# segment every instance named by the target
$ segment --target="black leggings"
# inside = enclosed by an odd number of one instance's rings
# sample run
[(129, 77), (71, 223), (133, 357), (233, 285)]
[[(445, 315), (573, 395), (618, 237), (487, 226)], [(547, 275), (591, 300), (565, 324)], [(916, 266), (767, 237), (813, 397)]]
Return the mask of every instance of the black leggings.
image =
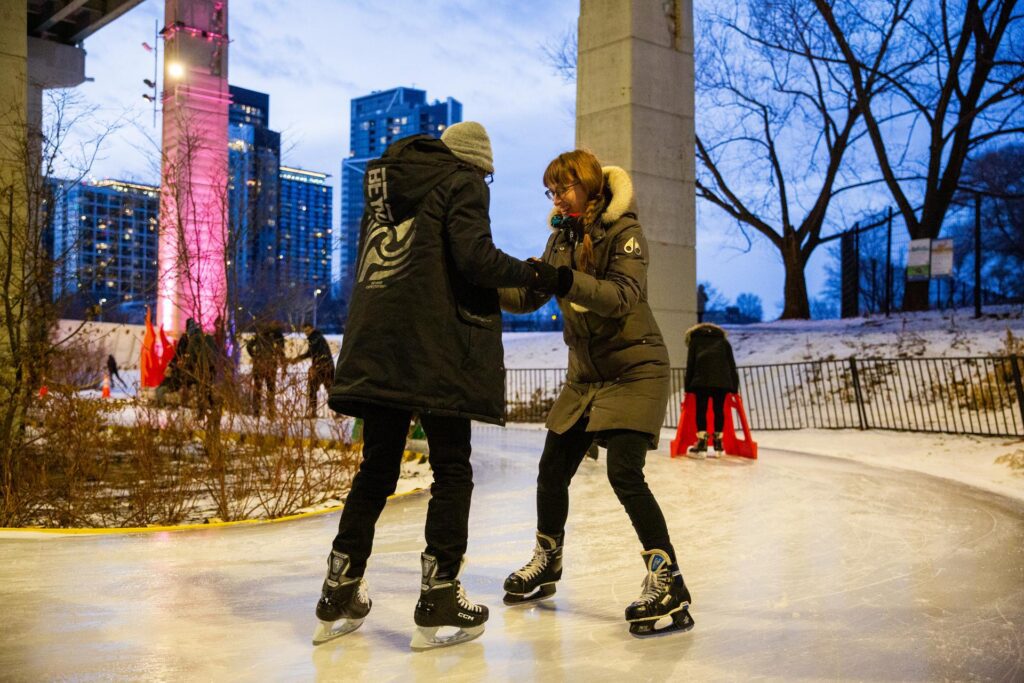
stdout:
[(722, 432), (724, 425), (724, 402), (729, 390), (721, 388), (694, 388), (693, 392), (696, 399), (696, 427), (698, 432), (707, 431), (707, 405), (710, 398), (713, 407), (714, 433)]
[[(617, 497), (625, 509), (645, 550), (659, 549), (668, 553), (672, 562), (676, 562), (665, 520), (658, 504), (646, 483), (643, 472), (649, 440), (648, 434), (629, 430), (612, 430), (602, 434), (607, 441), (607, 470), (609, 480)], [(552, 537), (561, 537), (568, 517), (569, 500), (568, 487), (596, 434), (586, 431), (588, 420), (585, 416), (564, 434), (548, 432), (539, 467), (537, 493), (538, 531)]]

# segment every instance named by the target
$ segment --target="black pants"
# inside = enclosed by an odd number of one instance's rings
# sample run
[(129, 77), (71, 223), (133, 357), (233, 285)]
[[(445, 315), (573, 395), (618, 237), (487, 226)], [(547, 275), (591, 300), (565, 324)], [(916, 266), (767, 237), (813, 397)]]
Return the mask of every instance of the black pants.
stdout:
[(268, 398), (268, 414), (271, 418), (275, 415), (276, 391), (276, 385), (277, 373), (276, 369), (271, 370), (265, 369), (254, 369), (252, 373), (252, 410), (254, 415), (258, 417), (261, 413), (262, 403), (262, 390), (265, 385)]
[(723, 388), (693, 388), (696, 400), (696, 427), (698, 432), (707, 430), (707, 419), (706, 419), (708, 400), (712, 401), (714, 433), (722, 432), (724, 424), (724, 404), (725, 398), (729, 391)]
[(314, 365), (309, 368), (307, 378), (307, 411), (309, 416), (315, 416), (317, 411), (318, 393), (321, 386), (329, 391), (334, 378), (334, 367), (326, 365)]
[[(636, 431), (616, 430), (603, 433), (607, 441), (607, 470), (609, 480), (618, 499), (625, 509), (645, 550), (660, 549), (668, 553), (674, 563), (675, 557), (663, 513), (645, 481), (643, 472), (649, 440), (648, 435)], [(557, 538), (563, 534), (568, 515), (569, 501), (568, 491), (571, 480), (594, 439), (595, 433), (586, 432), (588, 419), (584, 417), (564, 434), (548, 432), (539, 467), (537, 493), (538, 531)]]
[[(375, 526), (389, 496), (395, 491), (412, 414), (407, 411), (366, 405), (363, 417), (363, 459), (343, 509), (333, 547), (351, 558), (350, 576), (362, 576), (372, 549)], [(468, 523), (473, 485), (471, 463), (471, 426), (469, 418), (448, 418), (423, 414), (421, 418), (430, 450), (429, 457), (434, 479), (425, 524), (426, 553), (438, 558), (438, 577), (455, 577), (467, 546)]]

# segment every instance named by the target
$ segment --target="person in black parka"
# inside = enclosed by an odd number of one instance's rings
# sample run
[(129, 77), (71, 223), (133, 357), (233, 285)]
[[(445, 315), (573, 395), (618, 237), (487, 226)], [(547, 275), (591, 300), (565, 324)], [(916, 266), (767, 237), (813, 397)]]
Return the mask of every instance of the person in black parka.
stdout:
[[(426, 548), (422, 557), (423, 583), (414, 618), (420, 628), (438, 626), (432, 622), (451, 611), (459, 625), (482, 631), (488, 608), (465, 601), (457, 578), (466, 549), (472, 483), (471, 420), (504, 424), (505, 374), (497, 287), (557, 287), (557, 271), (542, 264), (532, 265), (506, 255), (493, 244), (490, 226), (488, 177), (494, 172), (489, 139), (482, 125), (466, 121), (447, 128), (440, 141), (425, 134), (404, 138), (390, 145), (382, 157), (369, 163), (363, 181), (365, 208), (360, 230), (359, 256), (348, 318), (328, 403), (335, 412), (363, 419), (363, 458), (342, 512), (317, 613), (321, 623), (313, 642), (323, 642), (354, 628), (369, 611), (363, 580), (377, 522), (388, 496), (395, 491), (411, 416), (419, 414), (426, 434), (433, 477), (425, 527)], [(434, 589), (463, 597), (445, 607), (433, 602)], [(333, 623), (347, 618), (348, 626)]]
[(737, 393), (739, 382), (733, 351), (724, 329), (711, 323), (701, 323), (686, 331), (685, 341), (688, 347), (688, 357), (685, 371), (684, 390), (695, 395), (696, 401), (695, 413), (698, 439), (690, 454), (696, 457), (704, 457), (707, 453), (707, 411), (708, 399), (712, 402), (714, 421), (713, 449), (715, 457), (722, 455), (722, 432), (724, 424), (724, 401), (727, 393)]

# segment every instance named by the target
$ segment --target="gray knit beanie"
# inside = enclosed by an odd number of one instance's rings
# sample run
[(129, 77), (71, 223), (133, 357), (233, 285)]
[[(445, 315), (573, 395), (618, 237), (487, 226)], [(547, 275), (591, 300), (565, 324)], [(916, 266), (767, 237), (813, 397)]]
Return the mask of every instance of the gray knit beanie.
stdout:
[(487, 132), (481, 124), (473, 121), (467, 121), (452, 125), (443, 132), (441, 139), (457, 158), (489, 173), (494, 173), (493, 159), (491, 145)]

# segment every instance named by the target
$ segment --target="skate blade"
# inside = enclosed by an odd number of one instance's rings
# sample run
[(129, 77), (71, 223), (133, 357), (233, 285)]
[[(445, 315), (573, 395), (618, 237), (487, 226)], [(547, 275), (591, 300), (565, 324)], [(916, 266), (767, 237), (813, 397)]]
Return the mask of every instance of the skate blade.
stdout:
[[(686, 608), (657, 619), (631, 622), (629, 629), (630, 635), (640, 639), (668, 635), (674, 633), (690, 632), (696, 624)], [(657, 629), (657, 623), (667, 618), (671, 618), (670, 623)]]
[(320, 620), (313, 634), (312, 642), (314, 646), (320, 645), (352, 632), (362, 625), (364, 619), (344, 619), (334, 622)]
[(443, 627), (417, 627), (410, 644), (411, 649), (417, 652), (455, 645), (478, 638), (484, 631), (484, 624), (473, 627), (459, 628), (455, 633), (447, 636), (438, 636), (437, 632)]
[(554, 584), (545, 584), (540, 586), (532, 594), (519, 594), (507, 592), (503, 599), (503, 603), (508, 606), (514, 606), (534, 603), (550, 599), (555, 594), (556, 589)]

